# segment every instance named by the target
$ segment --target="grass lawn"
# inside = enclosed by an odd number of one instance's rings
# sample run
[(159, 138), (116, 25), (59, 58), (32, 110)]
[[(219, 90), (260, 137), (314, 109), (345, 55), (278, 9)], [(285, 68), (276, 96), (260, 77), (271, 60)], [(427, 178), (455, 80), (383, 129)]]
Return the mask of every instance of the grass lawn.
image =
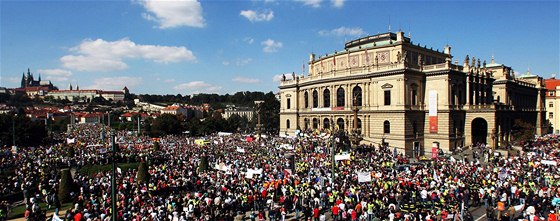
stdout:
[[(26, 205), (22, 205), (12, 209), (11, 213), (8, 215), (8, 219), (12, 219), (19, 218), (23, 217), (26, 210)], [(65, 203), (61, 205), (61, 208), (58, 213), (66, 211), (68, 209), (72, 206), (72, 203)], [(46, 210), (47, 208), (47, 204), (45, 203), (40, 203), (39, 205), (42, 210)], [(55, 210), (55, 208), (50, 208), (52, 209), (47, 210), (47, 213), (56, 211)]]

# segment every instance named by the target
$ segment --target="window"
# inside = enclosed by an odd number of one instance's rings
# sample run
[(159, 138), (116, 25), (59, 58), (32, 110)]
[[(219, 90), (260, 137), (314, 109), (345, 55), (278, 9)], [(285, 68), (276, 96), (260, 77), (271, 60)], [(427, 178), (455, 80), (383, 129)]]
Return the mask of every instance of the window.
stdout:
[(338, 88), (337, 91), (337, 107), (344, 107), (345, 103), (345, 92), (343, 88)]
[(412, 84), (410, 88), (411, 88), (410, 100), (411, 100), (410, 104), (413, 105), (417, 105), (418, 96), (417, 93), (418, 85), (416, 84)]
[(391, 105), (391, 92), (390, 90), (386, 90), (385, 92), (384, 90), (384, 105)]
[(554, 107), (553, 102), (549, 102), (549, 107), (552, 107), (550, 108)]
[(330, 107), (330, 91), (329, 89), (325, 89), (323, 92), (323, 101), (324, 107)]
[(290, 121), (288, 118), (286, 121), (286, 128), (289, 129), (290, 127)]
[(342, 118), (338, 118), (337, 121), (337, 125), (339, 130), (344, 130), (344, 120)]
[(319, 124), (318, 121), (318, 119), (317, 118), (313, 118), (312, 122), (313, 124), (313, 129), (317, 129)]
[(360, 118), (358, 118), (357, 121), (357, 128), (361, 130), (362, 128), (362, 122)]
[(305, 93), (304, 91), (304, 107), (307, 108), (309, 107), (309, 98), (307, 90)]
[(384, 121), (383, 128), (384, 134), (390, 134), (390, 122), (388, 121)]
[(553, 117), (553, 112), (549, 112), (549, 119), (553, 119), (554, 115)]
[(354, 87), (352, 95), (353, 95), (353, 105), (356, 106), (362, 106), (362, 91), (361, 87), (357, 86), (355, 87)]
[(287, 109), (290, 109), (291, 107), (291, 101), (290, 103), (291, 99), (289, 98), (287, 98)]
[(309, 119), (305, 118), (304, 121), (304, 128), (305, 130), (309, 129)]
[(312, 95), (313, 97), (313, 108), (318, 108), (318, 92), (315, 90), (314, 90)]
[(324, 118), (323, 122), (324, 122), (323, 128), (327, 129), (330, 128), (330, 122), (328, 118)]

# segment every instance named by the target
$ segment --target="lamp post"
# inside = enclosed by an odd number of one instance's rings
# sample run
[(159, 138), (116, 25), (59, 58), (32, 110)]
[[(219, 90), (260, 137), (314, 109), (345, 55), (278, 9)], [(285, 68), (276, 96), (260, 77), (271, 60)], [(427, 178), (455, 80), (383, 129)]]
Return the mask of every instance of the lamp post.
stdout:
[(259, 140), (261, 136), (261, 127), (262, 129), (261, 120), (261, 104), (265, 101), (259, 100), (261, 101), (254, 101), (257, 107), (257, 123), (256, 127)]
[(357, 105), (357, 99), (360, 94), (357, 94), (353, 96), (353, 101), (354, 123), (353, 128), (350, 134), (350, 139), (352, 143), (354, 146), (355, 147), (359, 146), (361, 140), (362, 142), (363, 138), (363, 137), (359, 128), (358, 127), (358, 118), (357, 116), (359, 109)]
[(111, 187), (111, 194), (112, 212), (111, 210), (112, 216), (112, 221), (117, 221), (117, 213), (116, 200), (117, 202), (116, 195), (116, 154), (115, 137), (115, 133), (112, 129), (111, 133), (111, 137), (112, 155), (112, 166)]
[(334, 119), (331, 117), (332, 136), (331, 153), (332, 157), (331, 155), (331, 188), (335, 189), (334, 188), (335, 176), (335, 154), (336, 150), (335, 146), (336, 140), (336, 128), (334, 123)]

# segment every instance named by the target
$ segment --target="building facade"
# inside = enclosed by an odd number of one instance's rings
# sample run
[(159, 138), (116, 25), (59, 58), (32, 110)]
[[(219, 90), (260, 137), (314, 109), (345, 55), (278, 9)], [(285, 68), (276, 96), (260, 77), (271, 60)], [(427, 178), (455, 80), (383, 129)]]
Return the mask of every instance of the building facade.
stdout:
[(228, 119), (233, 115), (237, 115), (241, 117), (246, 117), (250, 122), (253, 118), (253, 114), (254, 116), (255, 111), (253, 108), (247, 107), (237, 107), (234, 105), (227, 105), (225, 109), (224, 110), (224, 114), (223, 112), (222, 116), (224, 119)]
[[(475, 143), (487, 143), (490, 147), (494, 147), (507, 144), (511, 137), (514, 119), (523, 118), (535, 126), (538, 134), (542, 133), (545, 110), (544, 103), (545, 90), (543, 79), (535, 75), (524, 78), (515, 78), (510, 67), (492, 62), (488, 64), (477, 59), (466, 57), (461, 67), (458, 62), (452, 63), (451, 47), (447, 46), (441, 51), (415, 44), (401, 32), (380, 34), (357, 39), (346, 43), (344, 50), (318, 57), (311, 53), (309, 64), (309, 72), (307, 76), (283, 76), (280, 85), (280, 134), (294, 134), (296, 130), (315, 129), (339, 129), (348, 131), (355, 127), (359, 129), (366, 143), (385, 143), (410, 156), (423, 153), (433, 146), (448, 150)], [(356, 125), (353, 116), (354, 108), (358, 109)]]
[(545, 80), (547, 90), (546, 95), (546, 105), (547, 111), (546, 118), (551, 128), (551, 132), (555, 134), (560, 134), (560, 79), (551, 78)]

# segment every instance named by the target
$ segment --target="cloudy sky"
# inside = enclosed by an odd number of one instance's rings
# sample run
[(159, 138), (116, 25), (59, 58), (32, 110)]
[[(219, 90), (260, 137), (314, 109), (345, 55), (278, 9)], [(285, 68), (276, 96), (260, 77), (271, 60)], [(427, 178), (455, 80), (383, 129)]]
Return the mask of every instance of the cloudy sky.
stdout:
[(430, 1), (410, 2), (406, 1), (286, 0), (207, 1), (185, 0), (164, 1), (146, 0), (76, 1), (22, 1), (0, 0), (0, 87), (18, 87), (23, 72), (30, 68), (33, 74), (49, 80), (62, 89), (66, 89), (70, 83), (84, 88), (116, 90), (128, 85), (132, 93), (173, 94), (216, 93), (224, 94), (239, 91), (276, 91), (280, 74), (295, 72), (301, 74), (311, 52), (321, 55), (342, 50), (345, 42), (359, 37), (400, 30), (411, 36), (413, 42), (439, 49), (451, 44), (454, 60), (462, 61), (467, 54), (490, 61), (493, 52), (497, 62), (511, 66), (519, 73), (531, 72), (546, 78), (559, 73), (560, 66), (559, 57), (559, 1), (536, 1)]

